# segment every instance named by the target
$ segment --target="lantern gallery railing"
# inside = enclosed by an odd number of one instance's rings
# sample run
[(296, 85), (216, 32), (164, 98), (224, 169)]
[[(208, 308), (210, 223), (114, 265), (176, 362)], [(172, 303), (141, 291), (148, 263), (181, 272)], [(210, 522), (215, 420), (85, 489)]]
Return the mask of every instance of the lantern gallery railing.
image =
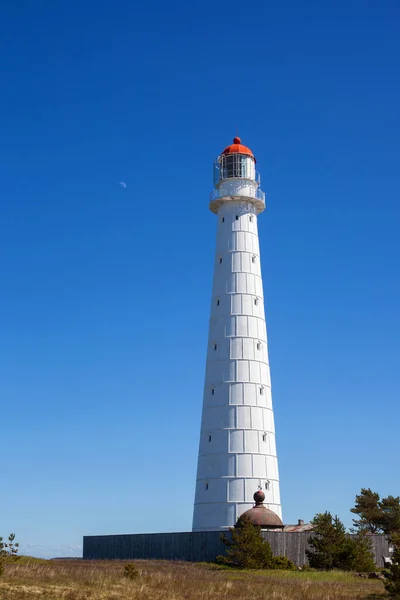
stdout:
[(265, 193), (261, 189), (250, 186), (243, 181), (243, 186), (237, 186), (239, 185), (232, 186), (232, 191), (225, 185), (220, 189), (217, 188), (212, 191), (210, 195), (210, 202), (217, 200), (219, 198), (230, 196), (241, 196), (254, 198), (261, 201), (265, 204)]

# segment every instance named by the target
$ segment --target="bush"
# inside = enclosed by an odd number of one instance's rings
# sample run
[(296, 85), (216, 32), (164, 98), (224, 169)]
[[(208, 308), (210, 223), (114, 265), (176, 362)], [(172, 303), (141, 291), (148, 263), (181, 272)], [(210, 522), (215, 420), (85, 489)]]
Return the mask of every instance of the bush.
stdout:
[(133, 580), (139, 577), (139, 572), (136, 567), (133, 563), (130, 563), (124, 566), (124, 576), (132, 580)]
[(297, 570), (297, 569), (296, 565), (285, 556), (277, 556), (273, 558), (272, 564), (270, 568), (274, 569), (287, 570)]
[(272, 568), (274, 557), (269, 543), (265, 541), (261, 535), (260, 527), (254, 525), (248, 516), (241, 516), (239, 519), (235, 528), (230, 528), (230, 535), (228, 538), (225, 534), (221, 534), (221, 540), (227, 548), (226, 556), (217, 556), (216, 561), (220, 564), (236, 568), (247, 569), (257, 569)]
[(307, 572), (315, 572), (318, 570), (306, 564), (305, 565), (299, 569), (302, 571)]

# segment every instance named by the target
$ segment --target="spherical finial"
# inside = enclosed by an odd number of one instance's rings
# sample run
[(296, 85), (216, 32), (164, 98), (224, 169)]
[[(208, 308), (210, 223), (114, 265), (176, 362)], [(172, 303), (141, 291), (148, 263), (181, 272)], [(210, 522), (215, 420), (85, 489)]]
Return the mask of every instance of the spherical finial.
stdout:
[(236, 136), (233, 140), (233, 143), (236, 144), (241, 144), (241, 138), (237, 137)]
[(263, 503), (265, 499), (265, 495), (263, 491), (261, 490), (259, 490), (254, 493), (253, 497), (256, 504), (261, 504)]

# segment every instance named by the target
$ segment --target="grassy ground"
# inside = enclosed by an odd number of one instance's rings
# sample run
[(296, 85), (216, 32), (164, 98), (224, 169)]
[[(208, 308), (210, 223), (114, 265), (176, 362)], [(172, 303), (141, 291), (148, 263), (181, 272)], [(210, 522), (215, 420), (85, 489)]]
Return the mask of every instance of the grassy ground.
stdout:
[(167, 600), (349, 600), (386, 598), (382, 583), (376, 580), (365, 580), (351, 574), (338, 572), (328, 573), (277, 571), (235, 571), (214, 569), (211, 565), (160, 561), (134, 561), (141, 575), (133, 582), (123, 576), (125, 561), (88, 561), (70, 560), (40, 561), (24, 559), (7, 565), (4, 574), (0, 581), (0, 600)]

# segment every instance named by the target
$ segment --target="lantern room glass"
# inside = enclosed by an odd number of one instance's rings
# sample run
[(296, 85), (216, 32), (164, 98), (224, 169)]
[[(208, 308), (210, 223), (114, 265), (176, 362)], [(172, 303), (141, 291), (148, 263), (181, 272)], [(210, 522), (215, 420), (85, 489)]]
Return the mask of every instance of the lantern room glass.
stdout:
[(219, 168), (219, 179), (222, 180), (233, 178), (255, 179), (255, 168), (254, 159), (246, 154), (232, 153), (233, 154), (222, 155), (218, 158)]

